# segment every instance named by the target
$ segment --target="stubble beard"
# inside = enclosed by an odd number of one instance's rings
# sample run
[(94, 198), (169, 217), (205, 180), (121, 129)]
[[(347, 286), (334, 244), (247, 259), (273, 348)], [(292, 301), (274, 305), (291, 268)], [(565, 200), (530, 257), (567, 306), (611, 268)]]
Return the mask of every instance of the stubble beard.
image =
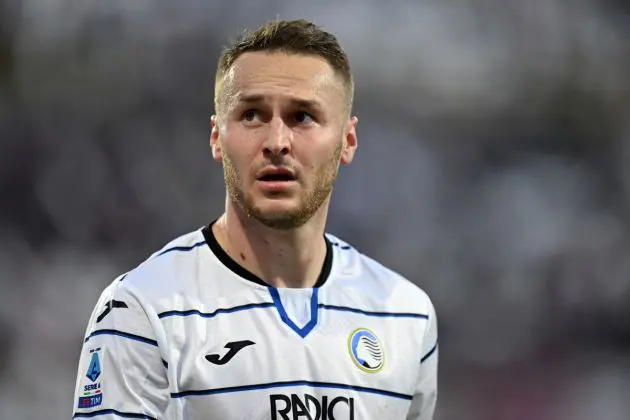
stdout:
[(342, 147), (342, 142), (339, 142), (329, 159), (317, 171), (315, 175), (314, 186), (301, 200), (297, 207), (281, 211), (266, 211), (256, 205), (255, 201), (251, 195), (244, 191), (241, 174), (233, 163), (229, 156), (223, 153), (223, 162), (224, 174), (227, 192), (230, 200), (241, 208), (247, 216), (256, 220), (267, 227), (278, 230), (289, 230), (299, 228), (309, 221), (329, 197), (332, 191), (338, 172)]

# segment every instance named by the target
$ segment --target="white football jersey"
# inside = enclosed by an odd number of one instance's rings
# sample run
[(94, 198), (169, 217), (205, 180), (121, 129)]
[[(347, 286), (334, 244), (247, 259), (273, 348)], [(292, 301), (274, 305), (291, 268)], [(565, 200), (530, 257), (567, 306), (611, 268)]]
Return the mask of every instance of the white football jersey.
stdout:
[(102, 294), (90, 319), (80, 358), (74, 404), (74, 418), (188, 420), (285, 420), (432, 419), (437, 397), (437, 370), (438, 362), (436, 314), (430, 299), (420, 288), (331, 235), (326, 234), (327, 254), (319, 280), (313, 288), (273, 288), (232, 260), (217, 243), (209, 226), (179, 237), (131, 271), (115, 280)]

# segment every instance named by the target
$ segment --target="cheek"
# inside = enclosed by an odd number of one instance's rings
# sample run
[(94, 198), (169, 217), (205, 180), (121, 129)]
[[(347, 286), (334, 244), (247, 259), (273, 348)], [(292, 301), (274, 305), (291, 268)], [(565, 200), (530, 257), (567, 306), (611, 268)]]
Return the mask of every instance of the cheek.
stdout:
[(227, 127), (229, 128), (224, 132), (223, 140), (224, 148), (234, 156), (246, 157), (251, 158), (256, 156), (260, 152), (263, 135), (261, 130), (251, 129), (247, 129), (236, 123), (235, 123)]
[(258, 149), (256, 148), (256, 144), (253, 140), (240, 138), (238, 137), (232, 136), (229, 138), (225, 139), (222, 145), (222, 152), (225, 157), (230, 160), (232, 164), (238, 168), (240, 172), (248, 169), (256, 159)]
[(224, 160), (227, 160), (229, 165), (235, 170), (242, 176), (246, 175), (249, 171), (250, 163), (245, 156), (241, 153), (233, 151), (224, 150)]
[(324, 156), (314, 156), (312, 155), (308, 157), (306, 161), (301, 161), (302, 168), (304, 172), (306, 182), (308, 183), (313, 182), (320, 177), (322, 173), (326, 172), (327, 169), (330, 165), (329, 161), (330, 159)]
[(304, 154), (301, 161), (304, 167), (310, 170), (319, 170), (336, 164), (335, 161), (339, 159), (338, 146), (334, 143), (325, 145), (325, 147), (314, 148), (309, 151), (309, 153)]

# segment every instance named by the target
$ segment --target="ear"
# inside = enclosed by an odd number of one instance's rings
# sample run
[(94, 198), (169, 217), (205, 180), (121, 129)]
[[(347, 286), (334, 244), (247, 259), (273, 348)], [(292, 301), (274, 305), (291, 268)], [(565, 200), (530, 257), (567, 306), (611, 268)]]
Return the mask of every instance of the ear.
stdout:
[(219, 133), (220, 133), (217, 115), (211, 115), (211, 125), (210, 144), (214, 160), (221, 163), (222, 159), (221, 144), (219, 138)]
[(349, 119), (345, 135), (345, 140), (344, 145), (341, 156), (341, 164), (348, 164), (352, 162), (355, 153), (358, 146), (357, 134), (356, 130), (358, 122), (358, 118), (354, 116)]

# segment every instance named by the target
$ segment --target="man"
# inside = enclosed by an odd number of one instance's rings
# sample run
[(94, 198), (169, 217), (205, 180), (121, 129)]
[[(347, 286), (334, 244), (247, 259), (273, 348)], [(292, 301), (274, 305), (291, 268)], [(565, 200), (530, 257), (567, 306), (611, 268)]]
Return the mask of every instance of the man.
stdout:
[(74, 418), (209, 419), (300, 419), (323, 420), (373, 419), (432, 419), (437, 396), (437, 328), (435, 312), (430, 299), (419, 288), (325, 231), (329, 202), (339, 165), (351, 163), (357, 147), (357, 117), (351, 117), (353, 82), (347, 57), (334, 36), (305, 21), (274, 21), (246, 34), (221, 56), (215, 81), (215, 114), (211, 119), (210, 145), (214, 159), (223, 164), (227, 194), (224, 214), (211, 224), (174, 240), (133, 270), (115, 280), (103, 293), (90, 319), (79, 365)]

